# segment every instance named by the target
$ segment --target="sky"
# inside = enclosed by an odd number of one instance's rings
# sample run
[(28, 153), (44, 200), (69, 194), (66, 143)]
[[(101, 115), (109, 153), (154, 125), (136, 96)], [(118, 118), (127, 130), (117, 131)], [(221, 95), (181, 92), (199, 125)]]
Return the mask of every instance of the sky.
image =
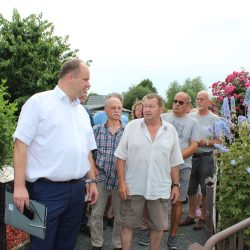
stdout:
[(126, 92), (130, 86), (135, 85), (146, 79), (150, 79), (160, 95), (166, 98), (166, 91), (170, 83), (176, 80), (181, 84), (188, 78), (192, 79), (199, 76), (208, 89), (216, 81), (223, 81), (230, 73), (244, 69), (250, 72), (250, 33), (249, 0), (177, 0), (173, 1), (165, 0), (73, 0), (69, 1), (57, 0), (0, 0), (0, 12), (6, 19), (11, 20), (13, 9), (16, 8), (23, 18), (31, 14), (43, 13), (43, 20), (47, 20), (53, 23), (55, 27), (55, 34), (64, 37), (69, 34), (69, 41), (72, 49), (79, 49), (79, 58), (93, 61), (90, 68), (91, 74), (91, 92), (105, 95), (111, 92)]

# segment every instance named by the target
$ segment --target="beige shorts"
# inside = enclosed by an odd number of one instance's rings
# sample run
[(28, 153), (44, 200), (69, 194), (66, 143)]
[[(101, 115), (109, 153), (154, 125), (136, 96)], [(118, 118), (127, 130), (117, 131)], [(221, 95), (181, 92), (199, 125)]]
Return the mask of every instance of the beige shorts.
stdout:
[(131, 196), (127, 196), (127, 200), (122, 200), (121, 207), (121, 216), (122, 226), (126, 228), (137, 228), (141, 226), (143, 222), (144, 212), (144, 207), (146, 204), (147, 211), (147, 215), (148, 227), (154, 230), (158, 230), (160, 231), (166, 229), (168, 226), (168, 199), (146, 200), (143, 196), (137, 195), (133, 195)]

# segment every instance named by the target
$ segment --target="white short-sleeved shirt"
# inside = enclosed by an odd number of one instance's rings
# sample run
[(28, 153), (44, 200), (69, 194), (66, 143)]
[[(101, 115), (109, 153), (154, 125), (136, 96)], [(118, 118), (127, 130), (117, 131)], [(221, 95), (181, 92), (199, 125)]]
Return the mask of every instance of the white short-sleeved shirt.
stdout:
[(179, 144), (177, 132), (173, 126), (169, 123), (162, 121), (162, 126), (160, 127), (154, 140), (152, 141), (148, 130), (143, 118), (131, 121), (127, 124), (121, 140), (115, 152), (115, 156), (126, 161), (126, 169), (125, 180), (128, 186), (130, 196), (131, 195), (141, 195), (150, 200), (162, 198), (166, 199), (170, 198), (171, 188), (172, 183), (170, 173), (171, 169), (170, 168), (183, 163), (182, 153)]
[(80, 104), (78, 98), (71, 103), (67, 95), (57, 86), (53, 90), (44, 92), (33, 95), (24, 105), (19, 118), (16, 130), (13, 136), (28, 145), (28, 153), (26, 173), (26, 180), (33, 182), (39, 178), (43, 177), (55, 181), (62, 181), (82, 178), (89, 171), (90, 167), (88, 159), (88, 155), (90, 151), (96, 148), (95, 140), (89, 117), (84, 107)]

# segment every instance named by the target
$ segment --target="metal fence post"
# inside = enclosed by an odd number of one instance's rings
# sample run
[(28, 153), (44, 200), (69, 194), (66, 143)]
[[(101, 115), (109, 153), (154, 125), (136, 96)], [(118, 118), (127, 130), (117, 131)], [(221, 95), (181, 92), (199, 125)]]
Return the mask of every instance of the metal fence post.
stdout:
[(205, 180), (206, 187), (206, 191), (205, 210), (205, 228), (204, 226), (205, 232), (205, 241), (207, 241), (214, 233), (213, 213), (214, 197), (214, 182), (213, 178), (209, 177)]

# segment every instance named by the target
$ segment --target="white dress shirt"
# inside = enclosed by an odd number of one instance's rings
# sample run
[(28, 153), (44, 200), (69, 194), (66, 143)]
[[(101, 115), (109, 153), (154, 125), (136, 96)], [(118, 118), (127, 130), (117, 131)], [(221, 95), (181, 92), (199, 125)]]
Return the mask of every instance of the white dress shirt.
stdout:
[(14, 139), (18, 138), (28, 146), (28, 155), (26, 173), (26, 180), (33, 182), (39, 178), (43, 177), (55, 181), (63, 181), (82, 178), (89, 171), (90, 167), (88, 159), (88, 155), (90, 151), (96, 148), (95, 140), (89, 117), (86, 111), (77, 98), (72, 103), (66, 95), (57, 85), (54, 90), (44, 92), (33, 95), (24, 105), (21, 112), (16, 130), (14, 134)]
[(124, 133), (120, 142), (115, 152), (115, 156), (126, 161), (126, 169), (125, 180), (128, 186), (129, 194), (132, 195), (141, 195), (150, 200), (153, 200), (161, 198), (166, 199), (170, 198), (171, 188), (172, 183), (170, 173), (172, 167), (177, 166), (183, 162), (181, 150), (179, 144), (177, 132), (172, 125), (162, 120), (162, 126), (160, 127), (154, 140), (152, 141), (148, 130), (143, 118), (141, 119), (137, 119), (130, 122), (126, 125)]

